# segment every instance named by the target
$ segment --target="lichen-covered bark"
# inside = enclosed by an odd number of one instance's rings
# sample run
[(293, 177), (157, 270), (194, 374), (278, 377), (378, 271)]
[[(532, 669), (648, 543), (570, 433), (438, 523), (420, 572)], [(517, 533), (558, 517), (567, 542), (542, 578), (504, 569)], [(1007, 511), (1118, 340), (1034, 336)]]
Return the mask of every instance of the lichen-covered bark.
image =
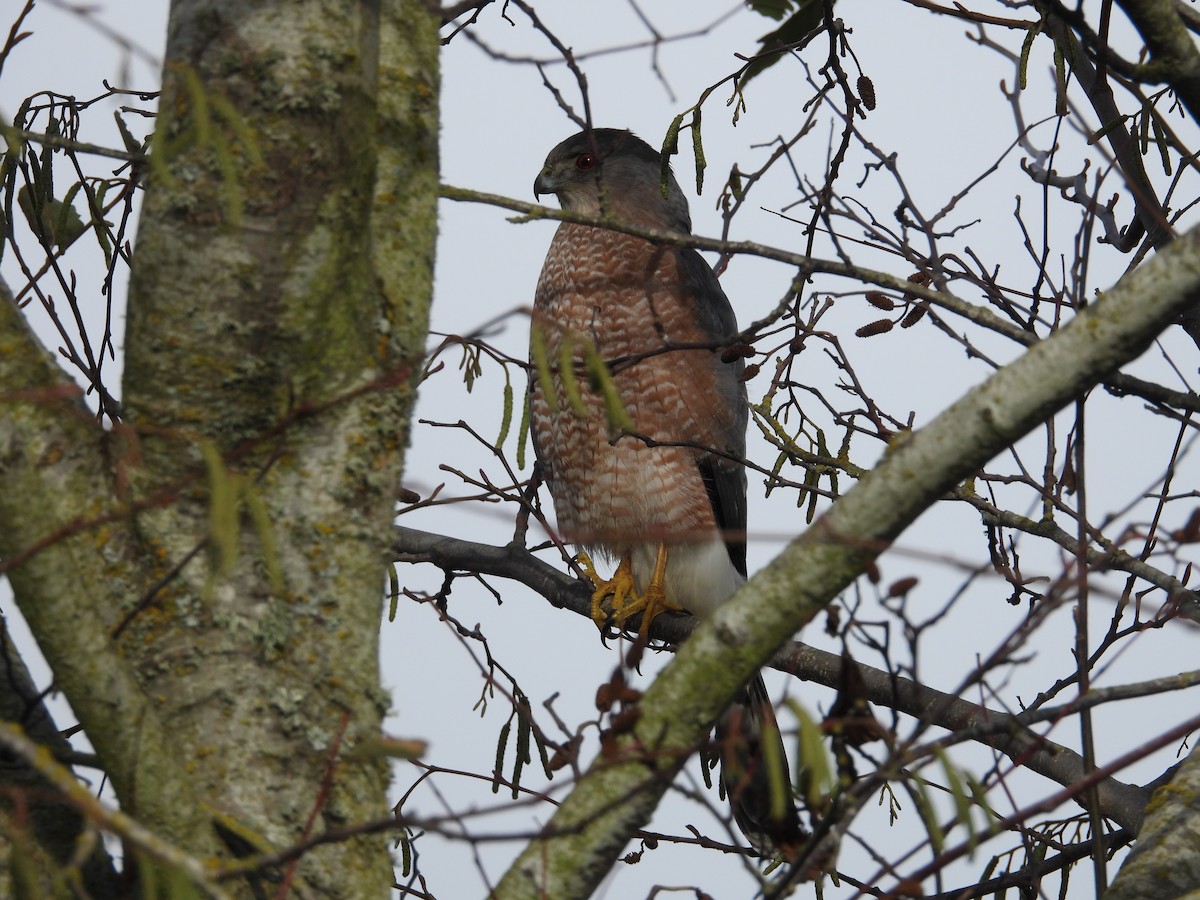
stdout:
[(637, 828), (644, 825), (680, 766), (743, 684), (793, 635), (841, 591), (927, 507), (1070, 400), (1145, 350), (1151, 340), (1200, 298), (1200, 228), (1185, 235), (1080, 314), (1072, 323), (966, 394), (931, 423), (895, 446), (882, 462), (771, 563), (695, 630), (639, 702), (640, 718), (615, 751), (598, 760), (562, 802), (538, 839), (531, 841), (505, 875), (493, 896), (502, 899), (552, 897), (561, 900), (590, 897)]
[(0, 551), (16, 599), (54, 673), (57, 686), (67, 695), (85, 728), (100, 730), (94, 742), (110, 770), (155, 781), (161, 789), (141, 797), (142, 815), (151, 827), (193, 843), (199, 852), (216, 849), (204, 841), (209, 833), (189, 793), (188, 781), (173, 762), (169, 732), (116, 645), (108, 637), (108, 624), (117, 608), (139, 594), (146, 572), (129, 553), (129, 540), (106, 460), (115, 443), (97, 427), (82, 403), (80, 393), (37, 342), (5, 286), (0, 285)]
[(1149, 80), (1169, 83), (1195, 120), (1200, 118), (1200, 53), (1190, 32), (1172, 0), (1119, 0), (1119, 4), (1141, 35), (1150, 54), (1151, 62), (1146, 66), (1145, 77)]
[(1172, 780), (1156, 790), (1146, 809), (1146, 820), (1135, 847), (1105, 895), (1105, 900), (1140, 900), (1151, 897), (1161, 900), (1196, 896), (1200, 891), (1200, 749), (1194, 748), (1185, 759)]
[[(177, 0), (172, 4), (161, 106), (129, 297), (122, 427), (106, 436), (88, 424), (75, 399), (26, 403), (31, 420), (0, 435), (14, 478), (1, 484), (3, 525), (46, 495), (32, 525), (4, 538), (0, 551), (9, 559), (79, 516), (86, 523), (69, 539), (52, 541), (12, 573), (19, 602), (104, 763), (125, 809), (197, 856), (228, 854), (218, 835), (236, 833), (242, 845), (272, 850), (297, 842), (315, 810), (312, 833), (386, 816), (386, 765), (378, 762), (339, 762), (329, 791), (322, 788), (336, 743), (343, 752), (377, 735), (389, 698), (379, 685), (377, 643), (383, 564), (426, 326), (436, 219), (437, 155), (437, 17), (419, 0), (346, 3), (341, 0)], [(377, 835), (324, 846), (306, 854), (295, 881), (309, 896), (382, 897), (392, 879), (385, 839)]]

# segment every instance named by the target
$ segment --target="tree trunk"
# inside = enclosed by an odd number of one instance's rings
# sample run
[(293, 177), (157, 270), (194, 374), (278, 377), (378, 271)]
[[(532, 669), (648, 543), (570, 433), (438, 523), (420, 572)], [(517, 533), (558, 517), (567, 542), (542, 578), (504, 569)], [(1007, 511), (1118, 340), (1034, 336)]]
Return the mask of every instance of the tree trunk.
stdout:
[(1193, 748), (1170, 781), (1157, 789), (1146, 809), (1146, 821), (1133, 850), (1105, 895), (1105, 900), (1138, 900), (1149, 897), (1161, 899), (1195, 897), (1200, 890), (1200, 793), (1200, 752)]
[[(425, 338), (436, 225), (437, 171), (437, 17), (416, 0), (351, 4), (330, 0), (260, 0), (246, 3), (176, 0), (171, 13), (162, 99), (129, 292), (123, 423), (107, 434), (93, 424), (7, 303), (0, 373), (9, 401), (0, 422), (0, 543), (18, 602), (110, 776), (124, 810), (190, 854), (207, 857), (287, 847), (306, 834), (385, 817), (387, 770), (384, 762), (334, 762), (335, 756), (377, 736), (390, 699), (379, 683), (377, 652), (380, 600), (394, 501)], [(306, 854), (294, 883), (308, 895), (381, 897), (393, 879), (385, 842), (376, 835), (327, 845)]]

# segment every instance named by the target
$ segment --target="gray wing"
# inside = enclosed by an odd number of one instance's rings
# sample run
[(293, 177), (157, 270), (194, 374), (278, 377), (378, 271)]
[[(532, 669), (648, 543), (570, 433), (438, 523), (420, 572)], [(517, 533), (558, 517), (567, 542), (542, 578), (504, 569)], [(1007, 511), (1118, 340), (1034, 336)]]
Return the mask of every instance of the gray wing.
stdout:
[[(793, 856), (809, 836), (802, 825), (790, 791), (790, 776), (784, 744), (763, 679), (760, 673), (740, 693), (718, 721), (716, 728), (716, 745), (720, 750), (722, 787), (729, 799), (734, 818), (739, 828), (760, 856), (771, 858), (779, 855)], [(766, 741), (775, 745), (772, 753), (764, 750)], [(768, 767), (773, 765), (782, 767), (772, 772)]]
[[(746, 575), (747, 482), (744, 467), (728, 458), (714, 454), (702, 454), (697, 463), (709, 496), (718, 526), (724, 535), (731, 561), (739, 573)], [(705, 260), (694, 250), (686, 248), (679, 251), (680, 272), (697, 321), (705, 335), (715, 341), (727, 341), (738, 332), (736, 316), (715, 274)], [(713, 353), (720, 414), (715, 434), (714, 448), (741, 459), (745, 454), (749, 410), (745, 387), (741, 379), (745, 361), (740, 359), (727, 363), (721, 361), (720, 350)]]

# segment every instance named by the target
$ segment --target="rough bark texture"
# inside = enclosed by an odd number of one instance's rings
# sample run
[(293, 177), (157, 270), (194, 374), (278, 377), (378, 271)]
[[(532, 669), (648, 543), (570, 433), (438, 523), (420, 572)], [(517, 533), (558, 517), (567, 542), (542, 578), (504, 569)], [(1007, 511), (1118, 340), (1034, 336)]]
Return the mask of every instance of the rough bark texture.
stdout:
[(1133, 850), (1105, 895), (1105, 900), (1140, 900), (1151, 897), (1166, 900), (1196, 896), (1200, 891), (1200, 794), (1200, 750), (1192, 749), (1170, 782), (1157, 789), (1146, 809), (1146, 823)]
[[(138, 594), (143, 575), (137, 562), (125, 552), (129, 532), (112, 521), (120, 513), (106, 461), (110, 438), (94, 426), (77, 389), (40, 347), (6, 290), (0, 300), (0, 489), (0, 551), (18, 604), (55, 672), (56, 682), (70, 700), (85, 729), (100, 731), (92, 741), (112, 772), (154, 780), (160, 789), (140, 797), (144, 816), (164, 833), (197, 837), (205, 833), (196, 805), (191, 801), (183, 773), (174, 765), (163, 723), (109, 634), (107, 623)], [(216, 849), (202, 839), (199, 850)]]
[[(125, 340), (124, 425), (107, 435), (91, 425), (76, 395), (30, 337), (10, 303), (1, 304), (0, 554), (18, 563), (11, 576), (19, 604), (111, 777), (124, 810), (198, 857), (229, 855), (223, 836), (236, 833), (243, 850), (282, 848), (299, 840), (313, 814), (312, 833), (386, 816), (386, 764), (340, 762), (327, 791), (323, 786), (336, 744), (344, 751), (376, 735), (390, 700), (379, 684), (377, 650), (381, 586), (410, 409), (426, 331), (436, 220), (437, 164), (437, 17), (416, 0), (345, 3), (340, 0), (175, 0), (170, 20), (161, 112), (133, 272)], [(382, 897), (393, 880), (385, 841), (377, 835), (325, 846), (306, 854), (294, 884), (304, 896)]]
[(928, 506), (1045, 418), (1119, 366), (1141, 355), (1152, 338), (1200, 298), (1200, 231), (1189, 232), (1082, 313), (1071, 324), (968, 393), (928, 425), (904, 440), (819, 520), (694, 632), (640, 701), (640, 717), (615, 754), (597, 760), (555, 812), (541, 837), (530, 842), (497, 886), (497, 898), (585, 898), (595, 890), (635, 830), (644, 825), (678, 769), (739, 688), (797, 631), (843, 589)]
[(1170, 84), (1195, 121), (1200, 121), (1200, 51), (1172, 0), (1120, 0), (1119, 4), (1141, 35), (1149, 51), (1151, 60), (1146, 75), (1155, 80)]

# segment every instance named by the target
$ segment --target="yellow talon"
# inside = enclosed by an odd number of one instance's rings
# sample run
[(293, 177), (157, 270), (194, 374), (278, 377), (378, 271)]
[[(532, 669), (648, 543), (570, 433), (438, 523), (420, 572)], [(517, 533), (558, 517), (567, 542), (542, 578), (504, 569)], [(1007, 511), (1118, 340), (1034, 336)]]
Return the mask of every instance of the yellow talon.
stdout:
[[(600, 576), (586, 553), (579, 553), (578, 560), (580, 567), (596, 587), (592, 596), (591, 617), (602, 632), (612, 620), (620, 628), (631, 613), (625, 613), (625, 607), (630, 603), (636, 603), (638, 600), (632, 574), (631, 562), (627, 559), (622, 559), (611, 579), (605, 580)], [(606, 605), (606, 598), (611, 598)]]
[(590, 559), (584, 552), (578, 556), (579, 565), (595, 586), (592, 597), (591, 616), (602, 632), (610, 623), (623, 630), (629, 620), (640, 613), (642, 617), (638, 635), (646, 636), (652, 621), (663, 612), (684, 612), (684, 609), (667, 598), (663, 585), (667, 561), (667, 547), (660, 545), (652, 578), (644, 594), (638, 594), (633, 580), (631, 559), (623, 557), (611, 579), (605, 580), (598, 575)]

